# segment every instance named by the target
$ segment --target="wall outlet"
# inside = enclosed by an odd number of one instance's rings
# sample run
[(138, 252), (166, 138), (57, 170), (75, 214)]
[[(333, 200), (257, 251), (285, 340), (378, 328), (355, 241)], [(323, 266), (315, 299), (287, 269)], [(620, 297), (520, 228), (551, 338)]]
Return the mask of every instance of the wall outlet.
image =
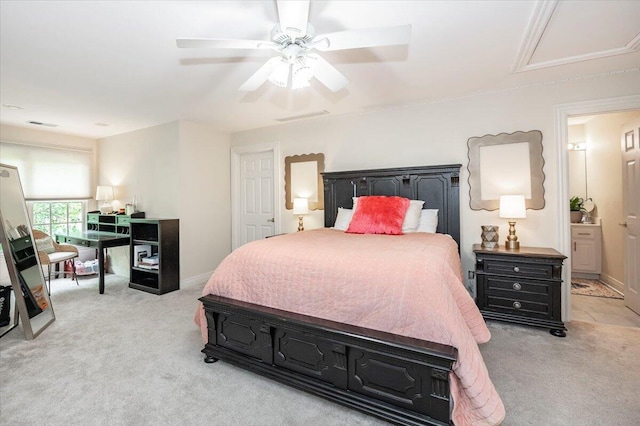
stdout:
[(475, 271), (473, 271), (469, 270), (468, 273), (468, 279), (474, 279), (475, 277)]

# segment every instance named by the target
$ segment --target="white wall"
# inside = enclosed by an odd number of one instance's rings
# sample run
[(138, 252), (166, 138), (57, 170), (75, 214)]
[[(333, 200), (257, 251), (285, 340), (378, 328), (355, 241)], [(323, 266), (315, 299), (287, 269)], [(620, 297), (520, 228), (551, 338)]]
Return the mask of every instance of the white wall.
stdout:
[(592, 198), (597, 207), (597, 216), (601, 218), (602, 227), (603, 247), (602, 272), (601, 277), (604, 281), (620, 289), (624, 288), (625, 229), (617, 225), (624, 220), (621, 143), (622, 126), (636, 117), (640, 117), (640, 111), (622, 113), (599, 115), (587, 122), (584, 126), (587, 145), (587, 180), (588, 196)]
[[(498, 218), (497, 212), (473, 211), (469, 208), (467, 141), (470, 137), (519, 131), (540, 130), (543, 134), (544, 180), (546, 208), (538, 211), (528, 210), (527, 219), (518, 221), (518, 235), (522, 245), (560, 248), (559, 225), (558, 186), (561, 180), (558, 175), (555, 133), (555, 105), (640, 93), (640, 74), (636, 71), (590, 78), (569, 80), (446, 101), (422, 104), (398, 109), (303, 121), (232, 134), (231, 146), (270, 143), (279, 143), (283, 164), (285, 156), (319, 152), (325, 154), (325, 171), (461, 163), (461, 254), (464, 272), (473, 269), (472, 243), (480, 243), (481, 225), (500, 225), (501, 241), (507, 236), (508, 225), (505, 220)], [(278, 204), (282, 219), (282, 232), (294, 232), (296, 219), (286, 210), (283, 198)], [(305, 219), (305, 228), (323, 227), (323, 211), (317, 211)]]
[(138, 211), (144, 211), (148, 217), (177, 217), (179, 212), (177, 196), (179, 187), (179, 166), (177, 162), (179, 155), (179, 122), (176, 121), (128, 133), (100, 139), (98, 145), (98, 185), (111, 185), (115, 187), (115, 197), (114, 208), (131, 202), (135, 196)]
[(216, 131), (211, 125), (180, 121), (180, 153), (179, 216), (181, 220), (180, 232), (181, 236), (181, 276), (204, 282), (214, 269), (231, 250), (230, 163), (230, 136)]
[[(208, 125), (179, 121), (164, 124), (99, 140), (99, 184), (117, 186), (117, 197), (122, 205), (131, 202), (135, 195), (137, 210), (145, 212), (147, 218), (180, 218), (180, 274), (182, 283), (191, 280), (204, 282), (223, 257), (230, 252), (230, 179), (229, 175), (230, 153), (230, 136), (218, 132)], [(117, 247), (110, 250), (111, 266), (115, 274), (129, 276), (129, 247)]]
[(51, 131), (45, 131), (30, 127), (11, 126), (2, 124), (0, 127), (0, 140), (7, 142), (19, 142), (45, 146), (62, 147), (70, 148), (91, 149), (95, 151), (97, 140), (93, 139), (59, 133), (55, 133)]

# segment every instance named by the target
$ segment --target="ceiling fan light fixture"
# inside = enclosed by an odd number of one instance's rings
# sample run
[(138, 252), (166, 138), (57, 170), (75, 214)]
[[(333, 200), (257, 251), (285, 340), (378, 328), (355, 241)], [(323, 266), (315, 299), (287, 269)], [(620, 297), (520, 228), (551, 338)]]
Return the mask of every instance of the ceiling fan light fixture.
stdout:
[(306, 63), (304, 58), (300, 58), (293, 64), (292, 79), (292, 89), (294, 90), (304, 88), (310, 86), (310, 81), (313, 77), (313, 73), (310, 67)]
[(271, 49), (281, 55), (268, 60), (239, 87), (240, 91), (255, 91), (268, 80), (274, 85), (284, 88), (298, 89), (310, 86), (310, 80), (314, 78), (334, 93), (346, 87), (350, 81), (329, 62), (313, 52), (315, 50), (322, 52), (408, 44), (411, 36), (411, 25), (391, 26), (338, 31), (316, 35), (315, 29), (309, 22), (309, 8), (310, 0), (277, 0), (278, 21), (271, 29), (271, 41), (239, 39), (212, 38), (208, 39), (176, 39), (178, 48), (257, 49)]
[(274, 63), (273, 70), (268, 78), (270, 82), (279, 87), (287, 87), (289, 78), (290, 66), (291, 66), (287, 61), (281, 60)]

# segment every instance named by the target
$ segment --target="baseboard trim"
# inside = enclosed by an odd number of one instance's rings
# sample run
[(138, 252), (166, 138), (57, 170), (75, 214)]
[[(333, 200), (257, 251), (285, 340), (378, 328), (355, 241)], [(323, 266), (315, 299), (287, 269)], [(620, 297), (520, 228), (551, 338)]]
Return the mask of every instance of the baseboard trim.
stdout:
[(621, 282), (614, 278), (610, 276), (605, 274), (601, 274), (600, 276), (600, 280), (607, 285), (622, 294), (624, 294), (624, 290), (625, 288), (624, 283)]
[(594, 280), (598, 280), (601, 278), (601, 274), (582, 273), (572, 272), (571, 277), (573, 278), (590, 279)]
[(185, 278), (180, 281), (181, 288), (190, 287), (190, 286), (199, 285), (203, 287), (210, 277), (214, 271), (210, 271), (191, 277)]

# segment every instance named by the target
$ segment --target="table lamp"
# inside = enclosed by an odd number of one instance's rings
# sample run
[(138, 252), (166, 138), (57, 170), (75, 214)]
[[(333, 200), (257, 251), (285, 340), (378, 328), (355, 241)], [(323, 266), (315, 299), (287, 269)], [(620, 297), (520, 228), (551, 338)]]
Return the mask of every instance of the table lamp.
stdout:
[(509, 234), (505, 243), (505, 249), (510, 250), (517, 250), (520, 248), (520, 244), (516, 235), (515, 224), (516, 223), (514, 219), (526, 218), (526, 214), (525, 199), (524, 195), (504, 195), (500, 197), (500, 205), (499, 218), (508, 218), (509, 228)]
[(113, 199), (114, 195), (113, 188), (112, 186), (97, 186), (96, 195), (95, 199), (99, 201), (105, 201), (100, 207), (100, 212), (103, 214), (107, 214), (112, 212), (112, 207), (110, 203)]
[(293, 205), (293, 214), (298, 215), (299, 219), (298, 227), (298, 231), (304, 231), (303, 219), (303, 215), (309, 214), (309, 207), (307, 198), (294, 198)]

